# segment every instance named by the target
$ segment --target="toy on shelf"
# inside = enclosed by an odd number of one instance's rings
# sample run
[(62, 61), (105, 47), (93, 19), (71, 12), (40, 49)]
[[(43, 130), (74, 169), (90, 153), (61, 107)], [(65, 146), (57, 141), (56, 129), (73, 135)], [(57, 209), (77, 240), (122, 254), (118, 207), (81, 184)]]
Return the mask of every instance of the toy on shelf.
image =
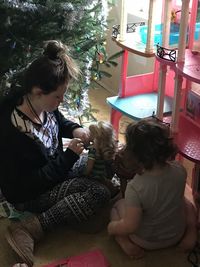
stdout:
[[(179, 38), (179, 30), (180, 26), (179, 23), (171, 23), (170, 26), (170, 32), (169, 37), (170, 35), (169, 44), (170, 46), (174, 46), (178, 44)], [(163, 24), (157, 24), (155, 25), (154, 44), (162, 44), (162, 38)], [(145, 25), (146, 26), (139, 27), (140, 34), (142, 43), (146, 43), (147, 30), (147, 26)], [(200, 37), (200, 22), (196, 23), (195, 32), (195, 40), (198, 40)], [(188, 31), (187, 33), (187, 40), (188, 38)]]

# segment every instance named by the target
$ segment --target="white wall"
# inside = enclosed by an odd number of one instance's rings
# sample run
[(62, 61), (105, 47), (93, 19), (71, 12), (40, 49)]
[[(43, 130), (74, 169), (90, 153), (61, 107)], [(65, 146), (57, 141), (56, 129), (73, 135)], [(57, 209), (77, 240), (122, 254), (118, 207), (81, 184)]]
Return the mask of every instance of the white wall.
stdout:
[[(153, 65), (154, 59), (152, 58), (147, 58), (136, 55), (130, 54), (129, 58), (129, 62), (128, 75), (132, 75), (145, 73), (150, 72), (153, 70)], [(111, 34), (112, 36), (112, 26), (116, 24), (120, 24), (120, 0), (118, 0), (117, 2), (116, 0), (116, 5), (112, 8), (109, 14), (109, 18), (108, 19), (113, 21), (109, 24), (109, 29), (107, 35), (107, 43), (106, 47), (108, 55), (110, 56), (115, 53), (122, 50), (112, 39)], [(117, 94), (118, 90), (120, 75), (121, 62), (121, 58), (120, 58), (115, 61), (119, 62), (117, 67), (113, 67), (110, 69), (106, 68), (106, 71), (110, 72), (113, 76), (110, 78), (103, 78), (101, 82), (105, 88), (106, 88), (114, 94)], [(139, 17), (134, 15), (128, 14), (128, 23), (145, 21), (145, 20)]]

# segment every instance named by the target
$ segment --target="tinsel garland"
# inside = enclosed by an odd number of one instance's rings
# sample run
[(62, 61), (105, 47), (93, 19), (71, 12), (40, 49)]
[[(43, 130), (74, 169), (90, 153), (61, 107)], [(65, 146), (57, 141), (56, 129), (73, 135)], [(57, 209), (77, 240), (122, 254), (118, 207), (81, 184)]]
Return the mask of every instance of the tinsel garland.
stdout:
[(4, 0), (4, 5), (10, 8), (13, 8), (21, 10), (23, 12), (27, 12), (27, 11), (31, 12), (35, 12), (36, 11), (41, 7), (40, 5), (38, 6), (35, 4), (30, 3), (33, 1), (28, 1), (12, 0)]
[[(90, 58), (88, 54), (85, 61), (88, 63), (85, 63), (85, 67), (83, 73), (84, 81), (84, 85), (80, 90), (79, 99), (76, 99), (77, 106), (73, 110), (69, 109), (68, 111), (69, 115), (74, 116), (81, 116), (84, 114), (85, 110), (89, 109), (89, 103), (88, 92), (91, 81), (91, 70), (93, 62)], [(98, 0), (94, 1), (91, 1), (90, 5), (86, 7), (88, 10), (92, 9), (97, 5), (99, 4), (101, 8), (101, 12), (98, 15), (98, 19), (100, 23), (99, 25), (103, 25), (105, 26), (101, 26), (101, 29), (99, 39), (103, 38), (105, 30), (106, 21), (108, 13), (108, 8), (107, 1), (105, 0)], [(67, 93), (65, 96), (65, 101), (64, 106), (68, 107), (73, 98), (73, 94)], [(91, 16), (94, 17), (96, 13), (91, 13)], [(96, 52), (97, 47), (96, 47), (93, 53), (95, 54), (97, 51)]]

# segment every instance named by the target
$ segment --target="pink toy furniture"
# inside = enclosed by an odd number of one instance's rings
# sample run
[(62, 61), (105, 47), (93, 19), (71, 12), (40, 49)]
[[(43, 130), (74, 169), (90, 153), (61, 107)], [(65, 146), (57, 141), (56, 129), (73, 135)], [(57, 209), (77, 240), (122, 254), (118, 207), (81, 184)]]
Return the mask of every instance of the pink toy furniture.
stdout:
[[(122, 60), (121, 73), (121, 82), (118, 96), (115, 96), (107, 98), (107, 102), (111, 107), (111, 120), (117, 135), (119, 128), (119, 121), (122, 115), (126, 115), (134, 120), (139, 120), (153, 115), (157, 113), (158, 86), (159, 63), (156, 60), (153, 72), (140, 75), (131, 76), (127, 76), (128, 56), (130, 47), (124, 46), (124, 52)], [(170, 87), (168, 85), (168, 89), (165, 94), (164, 101), (164, 115), (170, 115), (172, 111), (172, 102), (173, 90), (170, 90)], [(173, 79), (174, 72), (171, 71), (171, 79)]]
[(90, 267), (88, 266), (95, 267), (109, 267), (110, 265), (110, 264), (100, 249), (95, 249), (81, 254), (79, 255), (69, 257), (64, 259), (58, 260), (54, 262), (44, 266), (42, 267)]
[[(171, 121), (171, 128), (174, 133), (174, 137), (180, 149), (180, 155), (188, 159), (194, 163), (192, 182), (192, 192), (199, 214), (200, 202), (200, 112), (200, 51), (193, 50), (195, 28), (198, 6), (198, 1), (196, 0), (191, 1), (187, 0), (183, 0), (181, 8), (179, 39), (176, 62), (173, 68), (175, 73), (174, 96)], [(171, 63), (157, 53), (156, 57), (163, 69), (170, 65)], [(160, 81), (159, 93), (162, 95), (165, 90), (165, 84)], [(161, 72), (160, 79), (167, 80), (165, 74)], [(187, 30), (189, 24), (188, 47), (187, 44)], [(183, 109), (181, 113), (179, 107), (183, 102)], [(160, 116), (162, 113), (162, 108), (158, 107)], [(160, 101), (163, 101), (162, 97)]]
[[(145, 48), (140, 45), (130, 41), (123, 31), (123, 38), (114, 40), (117, 44), (125, 50), (122, 61), (121, 82), (118, 96), (108, 98), (107, 101), (111, 106), (111, 121), (118, 134), (118, 126), (121, 115), (126, 115), (134, 119), (141, 119), (152, 115), (152, 110), (160, 119), (172, 112), (171, 116), (163, 119), (169, 122), (176, 141), (180, 150), (180, 155), (188, 159), (194, 163), (194, 167), (192, 181), (192, 191), (197, 208), (200, 210), (200, 40), (196, 43), (194, 49), (194, 37), (198, 5), (199, 0), (182, 0), (180, 6), (180, 1), (172, 0), (163, 0), (163, 10), (162, 15), (163, 25), (162, 46), (158, 46), (155, 58), (155, 63), (154, 72), (130, 77), (127, 76), (128, 53), (133, 53), (147, 57), (154, 56), (154, 52), (151, 46), (151, 42), (153, 34), (151, 30), (147, 33), (151, 35), (147, 39), (147, 47)], [(177, 47), (171, 48), (169, 45), (170, 25), (172, 10), (178, 10), (179, 14), (175, 22), (180, 24), (179, 33), (179, 40)], [(153, 104), (148, 106), (145, 101), (146, 98), (151, 99)], [(150, 7), (152, 8), (157, 0), (150, 0)], [(139, 99), (136, 106), (134, 105), (137, 99)], [(155, 99), (151, 98), (154, 93)], [(152, 23), (149, 24), (152, 30)], [(152, 15), (153, 11), (148, 13)]]
[[(119, 129), (119, 122), (122, 115), (125, 115), (135, 120), (139, 120), (159, 113), (158, 117), (162, 119), (163, 116), (170, 115), (172, 111), (173, 99), (172, 101), (174, 86), (174, 80), (175, 74), (173, 68), (175, 66), (175, 62), (172, 67), (168, 72), (168, 77), (166, 81), (162, 78), (161, 82), (165, 87), (161, 94), (159, 88), (159, 72), (162, 72), (166, 74), (166, 66), (161, 64), (157, 59), (155, 62), (153, 72), (139, 75), (127, 76), (128, 61), (130, 53), (132, 53), (144, 57), (154, 57), (155, 44), (154, 43), (154, 35), (155, 23), (153, 14), (156, 12), (156, 0), (149, 0), (149, 15), (146, 40), (146, 44), (137, 41), (134, 34), (126, 34), (127, 24), (127, 4), (126, 0), (121, 0), (121, 15), (120, 34), (113, 39), (117, 45), (124, 49), (121, 66), (121, 77), (120, 81), (119, 92), (117, 96), (107, 98), (107, 102), (111, 107), (111, 122), (115, 129), (117, 136)], [(164, 24), (163, 28), (166, 34), (164, 35), (163, 42), (166, 43), (165, 39), (165, 35), (169, 34), (166, 29), (169, 24), (165, 14), (163, 11), (163, 16)]]

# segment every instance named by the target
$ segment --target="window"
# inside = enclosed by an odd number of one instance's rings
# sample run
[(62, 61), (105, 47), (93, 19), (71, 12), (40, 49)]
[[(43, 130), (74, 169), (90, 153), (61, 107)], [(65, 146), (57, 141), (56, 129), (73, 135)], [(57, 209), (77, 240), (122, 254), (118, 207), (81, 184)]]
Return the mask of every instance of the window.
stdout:
[[(141, 18), (142, 19), (146, 20), (148, 19), (149, 1), (150, 0), (144, 0), (134, 1), (134, 6), (133, 4), (133, 0), (126, 0), (127, 2), (127, 9), (129, 14), (134, 15)], [(160, 23), (161, 19), (161, 13), (159, 12), (155, 12), (155, 16), (156, 23)], [(156, 6), (155, 10), (162, 10), (162, 1), (158, 0), (160, 1), (156, 1)]]

